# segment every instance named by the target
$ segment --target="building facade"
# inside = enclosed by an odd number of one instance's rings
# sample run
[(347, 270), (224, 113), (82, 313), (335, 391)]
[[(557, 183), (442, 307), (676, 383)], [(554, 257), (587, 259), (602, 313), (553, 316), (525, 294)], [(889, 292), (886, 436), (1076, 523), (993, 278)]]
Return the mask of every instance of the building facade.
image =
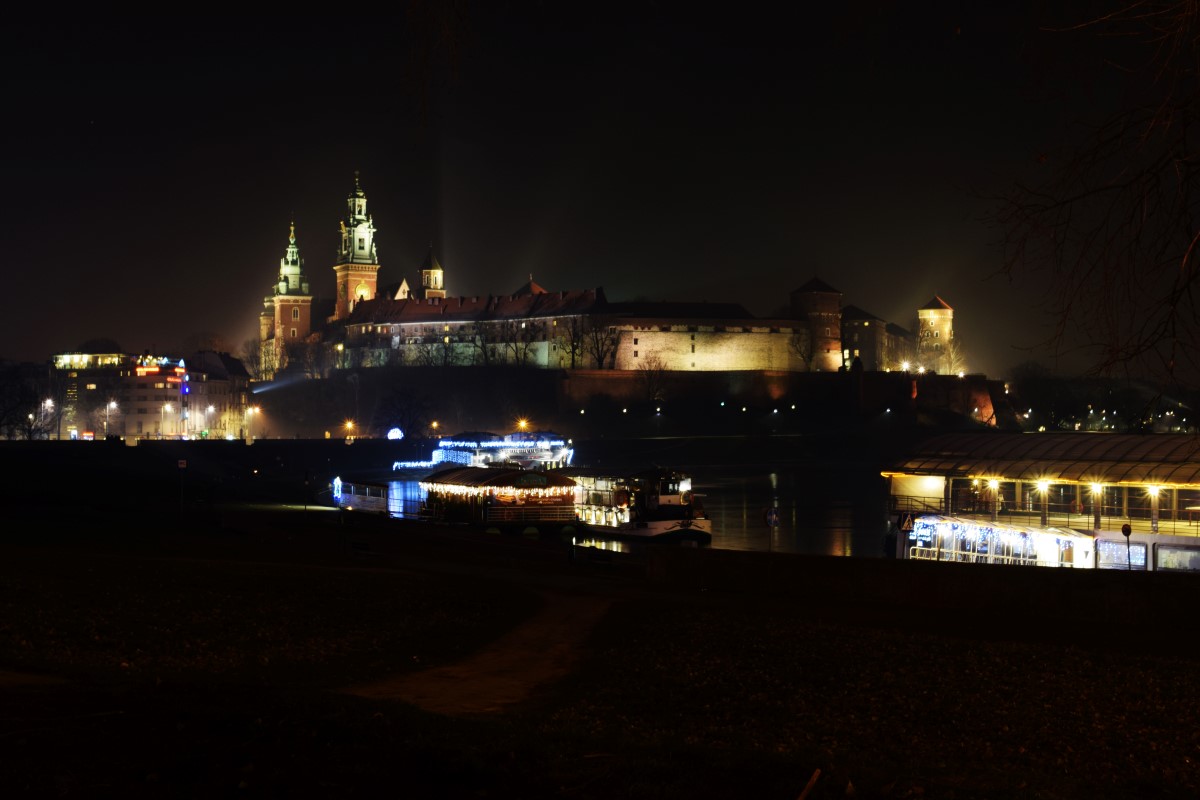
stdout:
[(942, 374), (961, 372), (963, 368), (961, 355), (954, 339), (953, 320), (953, 309), (941, 298), (936, 296), (918, 310), (916, 333), (917, 363), (922, 368)]
[(816, 277), (789, 294), (789, 314), (780, 318), (758, 318), (734, 303), (609, 303), (602, 288), (549, 292), (532, 279), (508, 295), (453, 296), (448, 293), (445, 270), (431, 248), (412, 284), (406, 278), (381, 290), (375, 225), (357, 174), (340, 227), (341, 238), (334, 270), (335, 288), (331, 314), (318, 321), (293, 226), (273, 294), (265, 299), (261, 325), (263, 377), (270, 378), (286, 367), (316, 378), (335, 368), (394, 365), (453, 366), (508, 364), (540, 368), (691, 371), (836, 371), (853, 367), (874, 370), (904, 369), (908, 361), (944, 372), (948, 364), (935, 360), (941, 346), (952, 341), (952, 312), (947, 305), (922, 308), (920, 324), (935, 347), (923, 347), (906, 330), (852, 307), (842, 308), (842, 293)]
[(187, 360), (145, 353), (141, 355), (72, 353), (54, 355), (52, 385), (57, 387), (58, 409), (53, 398), (45, 401), (56, 416), (46, 431), (51, 438), (80, 439), (120, 438), (131, 444), (147, 439), (236, 438), (242, 435), (242, 422), (247, 407), (249, 376), (240, 361), (226, 353), (204, 351)]

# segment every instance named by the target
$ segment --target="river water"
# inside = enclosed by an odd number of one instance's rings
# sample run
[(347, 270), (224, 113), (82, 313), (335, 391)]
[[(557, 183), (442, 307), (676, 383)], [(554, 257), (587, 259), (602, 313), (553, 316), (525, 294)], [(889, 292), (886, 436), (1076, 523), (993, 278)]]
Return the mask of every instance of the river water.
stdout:
[[(811, 466), (778, 468), (706, 466), (682, 469), (693, 476), (693, 491), (699, 495), (709, 517), (713, 520), (712, 549), (865, 557), (885, 557), (887, 528), (883, 480), (871, 471)], [(391, 481), (391, 513), (396, 516), (415, 516), (424, 496), (416, 480)], [(774, 506), (778, 525), (768, 526), (766, 510)]]

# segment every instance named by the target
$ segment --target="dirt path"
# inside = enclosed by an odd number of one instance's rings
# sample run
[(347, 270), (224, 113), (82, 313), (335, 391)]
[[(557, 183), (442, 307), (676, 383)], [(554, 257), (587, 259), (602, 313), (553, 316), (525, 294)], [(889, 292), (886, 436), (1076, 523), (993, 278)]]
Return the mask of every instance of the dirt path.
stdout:
[(528, 699), (535, 688), (568, 675), (580, 655), (580, 650), (595, 624), (603, 617), (613, 601), (605, 597), (546, 592), (544, 608), (537, 615), (461, 662), (377, 682), (350, 687), (342, 691), (364, 697), (402, 700), (434, 713), (460, 715), (497, 712)]

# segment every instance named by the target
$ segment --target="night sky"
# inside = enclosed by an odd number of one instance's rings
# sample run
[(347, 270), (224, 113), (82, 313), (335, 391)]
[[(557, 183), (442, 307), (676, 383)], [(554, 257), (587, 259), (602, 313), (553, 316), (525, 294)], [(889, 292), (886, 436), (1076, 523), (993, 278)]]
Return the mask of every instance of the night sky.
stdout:
[(909, 328), (919, 306), (938, 294), (953, 306), (970, 369), (998, 377), (1035, 355), (1023, 350), (1046, 331), (1036, 284), (999, 278), (998, 232), (985, 221), (991, 197), (1038, 166), (1086, 92), (1076, 77), (1086, 73), (1032, 12), (975, 8), (976, 3), (865, 3), (850, 10), (775, 12), (745, 3), (709, 13), (678, 5), (462, 4), (399, 3), (383, 15), (348, 6), (318, 18), (130, 19), (44, 18), (10, 24), (0, 35), (5, 114), (0, 249), (5, 259), (0, 357), (39, 361), (96, 337), (112, 337), (127, 351), (181, 351), (210, 334), (235, 353), (257, 332), (257, 314), (275, 279), (292, 218), (315, 295), (332, 296), (335, 240), (357, 169), (377, 227), (381, 285), (413, 277), (433, 241), (452, 295), (508, 294), (529, 278), (552, 290), (602, 286), (610, 299), (736, 301), (758, 316), (774, 314), (792, 291), (816, 275), (842, 291), (846, 302)]

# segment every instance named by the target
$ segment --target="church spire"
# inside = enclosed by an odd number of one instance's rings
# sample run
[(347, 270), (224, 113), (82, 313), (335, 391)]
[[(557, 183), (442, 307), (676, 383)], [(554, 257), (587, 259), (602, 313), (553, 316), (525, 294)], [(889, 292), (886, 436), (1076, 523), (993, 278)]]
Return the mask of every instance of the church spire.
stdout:
[(280, 269), (275, 291), (279, 295), (309, 295), (309, 285), (303, 270), (303, 263), (297, 243), (294, 219), (289, 226), (288, 244), (284, 256), (280, 262)]
[(378, 255), (374, 239), (375, 229), (372, 218), (367, 211), (367, 199), (356, 170), (354, 188), (348, 197), (346, 216), (339, 223), (341, 238), (339, 249), (334, 267), (337, 290), (334, 319), (345, 319), (359, 302), (374, 299), (376, 295), (377, 275), (379, 268)]

